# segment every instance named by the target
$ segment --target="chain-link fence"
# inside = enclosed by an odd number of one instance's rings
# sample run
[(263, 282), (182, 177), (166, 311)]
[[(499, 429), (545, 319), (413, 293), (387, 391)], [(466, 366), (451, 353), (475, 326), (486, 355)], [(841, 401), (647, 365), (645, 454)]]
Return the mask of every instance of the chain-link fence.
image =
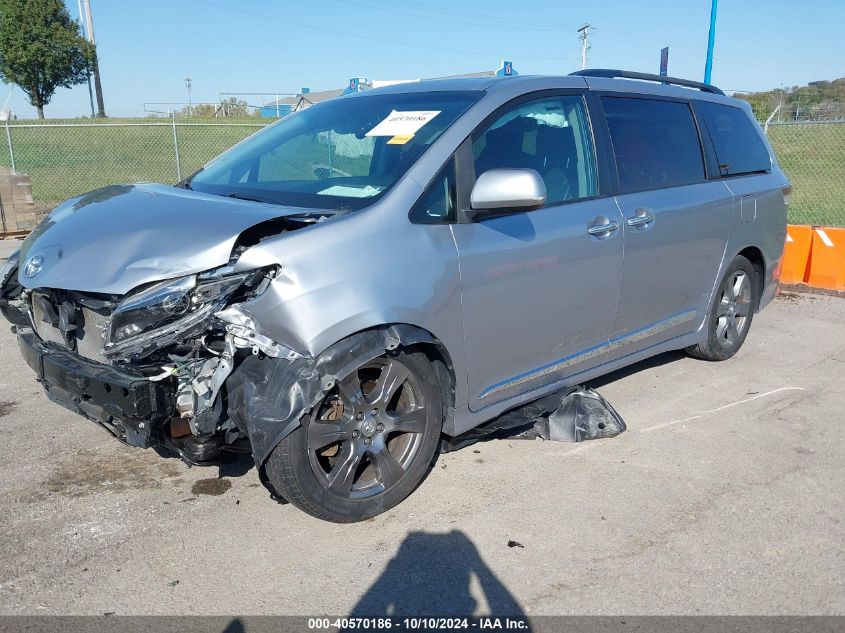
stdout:
[(789, 222), (793, 224), (804, 224), (839, 227), (845, 227), (845, 120), (838, 122), (771, 122), (766, 127), (767, 135), (781, 166), (792, 182), (793, 192), (789, 212)]
[[(31, 178), (32, 198), (36, 211), (43, 213), (62, 201), (90, 190), (110, 184), (143, 181), (174, 183), (192, 173), (213, 157), (271, 122), (259, 119), (238, 122), (188, 121), (173, 118), (141, 122), (6, 124), (0, 131), (6, 138), (0, 137), (0, 166), (9, 167)], [(767, 126), (767, 134), (780, 163), (794, 185), (789, 215), (790, 223), (845, 227), (845, 120), (838, 122), (770, 122)]]
[(5, 137), (0, 144), (0, 164), (26, 175), (31, 179), (33, 204), (41, 214), (66, 199), (109, 184), (144, 181), (174, 183), (191, 174), (217, 155), (270, 122), (261, 120), (233, 123), (181, 121), (174, 118), (147, 122), (101, 123), (86, 123), (6, 124), (0, 131)]

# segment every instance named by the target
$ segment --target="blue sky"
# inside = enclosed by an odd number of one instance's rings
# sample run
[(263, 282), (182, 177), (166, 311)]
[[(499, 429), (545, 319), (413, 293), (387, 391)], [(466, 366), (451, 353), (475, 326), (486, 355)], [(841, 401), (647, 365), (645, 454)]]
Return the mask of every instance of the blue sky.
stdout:
[[(145, 102), (186, 102), (185, 75), (192, 77), (194, 102), (217, 101), (221, 92), (241, 92), (296, 93), (303, 85), (315, 90), (342, 87), (351, 76), (375, 79), (413, 79), (498, 68), (501, 59), (510, 59), (521, 74), (565, 74), (580, 67), (580, 45), (575, 30), (586, 21), (598, 27), (592, 32), (588, 66), (658, 72), (660, 47), (670, 46), (670, 75), (702, 80), (711, 0), (466, 0), (304, 0), (298, 3), (269, 0), (91, 0), (107, 113), (116, 116), (142, 116)], [(841, 0), (720, 0), (712, 82), (726, 90), (759, 90), (845, 76), (845, 3)], [(46, 112), (48, 117), (73, 117), (91, 113), (85, 85), (58, 90)], [(22, 92), (15, 87), (9, 104), (21, 118), (35, 115)], [(72, 16), (77, 17), (77, 0), (66, 0)], [(249, 97), (250, 103), (261, 102), (261, 97)]]

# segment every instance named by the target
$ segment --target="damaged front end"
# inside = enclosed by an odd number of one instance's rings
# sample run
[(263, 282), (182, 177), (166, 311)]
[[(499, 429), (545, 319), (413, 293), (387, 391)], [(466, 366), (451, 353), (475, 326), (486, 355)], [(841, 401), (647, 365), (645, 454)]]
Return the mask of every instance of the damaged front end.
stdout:
[(226, 266), (202, 273), (149, 283), (125, 295), (96, 294), (51, 288), (25, 288), (17, 283), (17, 260), (4, 267), (2, 311), (14, 325), (22, 353), (51, 400), (100, 424), (120, 440), (132, 446), (161, 448), (176, 452), (188, 463), (202, 465), (217, 463), (223, 450), (251, 454), (260, 471), (275, 446), (299, 426), (302, 416), (330, 392), (338, 381), (366, 362), (401, 347), (434, 342), (428, 334), (409, 326), (383, 326), (342, 340), (315, 357), (293, 349), (267, 336), (258, 319), (250, 310), (253, 301), (272, 289), (274, 281), (287, 274), (280, 266), (272, 265), (243, 272), (236, 268), (243, 241)]
[[(246, 381), (238, 375), (243, 364), (250, 373), (249, 361), (277, 360), (282, 371), (297, 371), (296, 362), (311, 364), (311, 359), (263, 335), (255, 319), (240, 306), (266, 292), (281, 267), (269, 266), (245, 272), (234, 272), (237, 250), (228, 265), (203, 273), (148, 284), (124, 296), (80, 292), (46, 288), (25, 288), (18, 283), (18, 260), (17, 253), (2, 265), (0, 311), (13, 325), (24, 358), (37, 375), (51, 400), (100, 424), (125, 443), (142, 448), (161, 447), (175, 451), (192, 464), (216, 463), (222, 450), (251, 453), (251, 415), (243, 394), (249, 391), (243, 384), (257, 379), (251, 374)], [(262, 460), (272, 447), (259, 442)], [(263, 439), (274, 434), (262, 428), (258, 435)], [(280, 411), (277, 425), (288, 418)], [(232, 397), (230, 379), (237, 393)]]
[(176, 450), (191, 463), (213, 462), (223, 447), (248, 449), (248, 430), (238, 427), (227, 417), (225, 381), (245, 357), (260, 354), (291, 357), (299, 355), (275, 343), (238, 321), (236, 305), (264, 293), (279, 270), (273, 266), (236, 274), (230, 265), (207, 272), (152, 284), (123, 297), (50, 289), (24, 289), (7, 281), (3, 288), (2, 305), (4, 315), (14, 324), (24, 357), (37, 373), (50, 399), (101, 424), (124, 442), (138, 447), (162, 446)]

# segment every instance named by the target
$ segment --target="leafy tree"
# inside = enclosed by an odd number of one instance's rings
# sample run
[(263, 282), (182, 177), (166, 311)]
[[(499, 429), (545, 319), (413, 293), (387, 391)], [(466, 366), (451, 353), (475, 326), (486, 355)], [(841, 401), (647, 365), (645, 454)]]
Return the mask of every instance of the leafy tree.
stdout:
[(81, 36), (78, 26), (71, 18), (62, 0), (0, 0), (0, 78), (7, 82), (16, 84), (30, 97), (30, 102), (37, 110), (38, 118), (44, 119), (43, 107), (49, 103), (56, 89), (60, 87), (68, 88), (86, 81), (94, 58), (94, 47)]
[(830, 80), (811, 81), (805, 86), (794, 86), (789, 88), (733, 95), (749, 102), (757, 118), (764, 121), (779, 105), (783, 106), (777, 117), (782, 120), (817, 119), (837, 119), (845, 117), (845, 78)]
[(246, 101), (239, 100), (235, 97), (230, 97), (218, 104), (204, 103), (195, 104), (189, 108), (188, 106), (182, 108), (179, 114), (186, 115), (193, 114), (193, 116), (202, 117), (238, 117), (248, 115), (248, 105)]

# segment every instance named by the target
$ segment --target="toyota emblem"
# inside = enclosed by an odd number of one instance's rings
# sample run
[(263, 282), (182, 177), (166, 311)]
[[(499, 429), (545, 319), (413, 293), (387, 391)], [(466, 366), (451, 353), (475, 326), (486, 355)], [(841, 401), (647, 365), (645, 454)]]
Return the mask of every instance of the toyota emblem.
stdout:
[(27, 278), (33, 278), (42, 270), (44, 263), (44, 257), (40, 255), (35, 255), (27, 260), (24, 267), (24, 272)]

